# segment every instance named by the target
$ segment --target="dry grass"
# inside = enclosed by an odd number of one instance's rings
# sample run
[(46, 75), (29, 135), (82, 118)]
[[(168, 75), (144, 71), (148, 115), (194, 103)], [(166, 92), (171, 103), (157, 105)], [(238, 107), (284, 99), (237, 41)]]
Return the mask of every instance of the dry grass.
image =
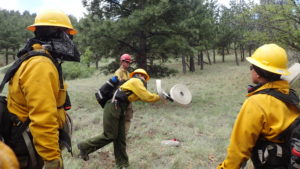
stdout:
[[(166, 91), (179, 82), (188, 86), (193, 95), (193, 102), (188, 106), (180, 106), (173, 103), (164, 103), (162, 102), (151, 104), (139, 102), (134, 103), (134, 117), (127, 142), (129, 146), (127, 150), (130, 160), (130, 169), (205, 169), (215, 168), (224, 158), (226, 154), (226, 148), (229, 140), (229, 136), (236, 116), (243, 101), (250, 75), (249, 74), (248, 64), (243, 62), (241, 66), (236, 66), (233, 61), (208, 65), (207, 64), (204, 71), (197, 70), (195, 73), (188, 73), (185, 75), (180, 73), (174, 77), (166, 78), (162, 79), (162, 86)], [(75, 125), (75, 129), (73, 137), (74, 157), (64, 152), (65, 169), (109, 169), (114, 168), (114, 157), (112, 144), (105, 147), (90, 155), (90, 159), (87, 163), (78, 158), (78, 151), (75, 145), (80, 141), (99, 134), (103, 131), (102, 126), (102, 119), (103, 111), (97, 103), (94, 97), (95, 91), (110, 77), (99, 74), (91, 78), (69, 81), (69, 90), (73, 103), (73, 108), (70, 112)], [(179, 147), (168, 147), (160, 144), (161, 140), (177, 138), (183, 145)], [(149, 91), (155, 91), (155, 79), (151, 79), (148, 84)], [(173, 63), (171, 67), (180, 67), (179, 64)]]

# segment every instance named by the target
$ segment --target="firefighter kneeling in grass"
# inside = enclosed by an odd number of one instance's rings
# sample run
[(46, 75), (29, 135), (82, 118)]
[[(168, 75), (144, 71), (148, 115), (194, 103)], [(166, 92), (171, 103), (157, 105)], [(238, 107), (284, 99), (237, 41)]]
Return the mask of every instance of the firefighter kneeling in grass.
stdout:
[(300, 111), (299, 108), (299, 99), (295, 92), (290, 87), (288, 81), (281, 80), (281, 75), (286, 75), (290, 74), (287, 70), (288, 60), (286, 52), (284, 49), (275, 44), (267, 44), (260, 47), (254, 52), (252, 56), (246, 59), (252, 64), (250, 67), (252, 82), (257, 86), (251, 86), (248, 90), (248, 97), (244, 103), (238, 115), (233, 128), (226, 158), (216, 169), (238, 169), (244, 166), (250, 157), (256, 169), (286, 169), (299, 168), (299, 147), (299, 120)]
[(129, 103), (140, 100), (146, 102), (155, 102), (160, 100), (160, 96), (156, 94), (150, 92), (146, 89), (145, 84), (150, 78), (148, 74), (145, 70), (141, 69), (136, 69), (134, 72), (130, 73), (130, 79), (120, 86), (115, 93), (112, 99), (107, 101), (104, 107), (103, 118), (103, 127), (104, 131), (101, 135), (91, 138), (78, 144), (78, 148), (80, 151), (80, 155), (82, 159), (87, 160), (89, 159), (88, 153), (89, 154), (95, 151), (112, 142), (113, 142), (114, 146), (114, 153), (116, 161), (117, 168), (125, 168), (129, 166), (129, 162), (126, 150), (125, 122), (124, 113), (126, 110)]

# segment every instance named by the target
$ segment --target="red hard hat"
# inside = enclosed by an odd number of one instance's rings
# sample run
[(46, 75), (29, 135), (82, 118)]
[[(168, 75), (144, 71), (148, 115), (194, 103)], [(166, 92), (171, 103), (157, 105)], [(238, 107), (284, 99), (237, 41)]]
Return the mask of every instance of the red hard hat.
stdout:
[(124, 54), (120, 57), (120, 61), (126, 61), (131, 62), (132, 60), (131, 61), (131, 56), (128, 54)]

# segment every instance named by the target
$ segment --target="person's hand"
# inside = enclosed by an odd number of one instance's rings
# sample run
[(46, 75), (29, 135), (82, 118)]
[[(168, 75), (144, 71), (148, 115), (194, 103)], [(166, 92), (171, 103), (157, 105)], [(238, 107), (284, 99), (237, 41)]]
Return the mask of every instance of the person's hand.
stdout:
[(44, 169), (62, 169), (63, 168), (62, 165), (61, 159), (57, 159), (49, 161), (44, 161)]
[(173, 102), (173, 100), (168, 93), (164, 92), (163, 93), (162, 92), (163, 96), (165, 99), (170, 101)]

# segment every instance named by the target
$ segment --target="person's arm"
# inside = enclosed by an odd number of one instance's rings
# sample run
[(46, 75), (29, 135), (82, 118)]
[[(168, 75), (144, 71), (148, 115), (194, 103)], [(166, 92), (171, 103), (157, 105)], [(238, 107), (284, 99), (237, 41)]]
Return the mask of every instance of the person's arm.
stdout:
[(160, 100), (160, 96), (154, 93), (149, 92), (145, 87), (143, 83), (140, 79), (135, 78), (131, 78), (133, 79), (129, 79), (132, 81), (132, 85), (131, 85), (132, 90), (131, 91), (136, 95), (140, 98), (139, 99), (145, 102), (155, 102), (159, 100)]
[(230, 143), (227, 150), (227, 155), (225, 159), (216, 169), (239, 169), (244, 162), (249, 159), (251, 155), (252, 149), (255, 145), (257, 140), (258, 139), (263, 127), (263, 125), (265, 122), (265, 117), (262, 108), (256, 103), (254, 99), (248, 98), (244, 103), (238, 115), (236, 120), (231, 134)]
[(53, 64), (49, 59), (49, 62), (45, 61), (38, 62), (32, 61), (32, 63), (29, 63), (22, 73), (20, 77), (20, 83), (27, 105), (29, 112), (29, 119), (31, 120), (29, 128), (33, 137), (34, 145), (38, 154), (46, 161), (57, 160), (61, 158), (61, 152), (59, 146), (59, 135), (58, 130), (59, 126), (58, 122), (57, 101), (57, 97), (59, 90), (59, 78), (57, 70)]

